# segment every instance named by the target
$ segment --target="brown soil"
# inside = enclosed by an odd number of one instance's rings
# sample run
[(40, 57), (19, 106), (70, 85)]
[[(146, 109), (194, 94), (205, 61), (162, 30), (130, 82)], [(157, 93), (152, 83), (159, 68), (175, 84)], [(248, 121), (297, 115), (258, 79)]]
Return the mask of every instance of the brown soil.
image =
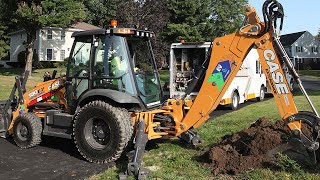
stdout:
[(284, 143), (290, 133), (290, 131), (283, 121), (278, 121), (275, 125), (269, 120), (265, 118), (260, 118), (258, 121), (251, 125), (248, 129), (223, 137), (221, 141), (213, 146), (208, 153), (208, 155), (211, 161), (211, 166), (215, 175), (220, 174), (235, 174), (240, 173), (253, 168), (257, 168), (268, 167), (273, 166), (272, 158), (266, 155), (268, 151)]

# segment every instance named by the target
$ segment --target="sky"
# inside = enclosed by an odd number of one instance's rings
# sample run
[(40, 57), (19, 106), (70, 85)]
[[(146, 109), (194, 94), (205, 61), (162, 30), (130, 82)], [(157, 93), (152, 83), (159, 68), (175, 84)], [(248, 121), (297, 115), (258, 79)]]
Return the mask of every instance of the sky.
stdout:
[[(312, 35), (317, 35), (320, 28), (320, 0), (277, 0), (283, 5), (285, 16), (283, 29), (281, 34), (285, 34), (303, 31), (309, 31)], [(259, 14), (260, 19), (263, 20), (262, 11), (262, 6), (265, 1), (266, 0), (249, 0), (249, 4), (255, 7)]]

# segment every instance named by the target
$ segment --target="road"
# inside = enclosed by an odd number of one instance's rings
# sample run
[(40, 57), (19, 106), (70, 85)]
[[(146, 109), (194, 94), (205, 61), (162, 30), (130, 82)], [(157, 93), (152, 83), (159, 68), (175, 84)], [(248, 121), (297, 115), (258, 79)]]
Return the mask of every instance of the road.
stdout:
[[(0, 138), (0, 179), (83, 179), (103, 171), (115, 164), (113, 163), (105, 165), (89, 163), (82, 158), (75, 147), (75, 146), (71, 140), (56, 138), (46, 137), (39, 146), (29, 149), (19, 149), (12, 141), (12, 139), (4, 139)], [(307, 91), (318, 90), (320, 89), (320, 80), (317, 80), (302, 78), (303, 83)], [(230, 112), (232, 110), (218, 109), (210, 115), (213, 118)], [(248, 102), (239, 106), (241, 108), (256, 102)]]

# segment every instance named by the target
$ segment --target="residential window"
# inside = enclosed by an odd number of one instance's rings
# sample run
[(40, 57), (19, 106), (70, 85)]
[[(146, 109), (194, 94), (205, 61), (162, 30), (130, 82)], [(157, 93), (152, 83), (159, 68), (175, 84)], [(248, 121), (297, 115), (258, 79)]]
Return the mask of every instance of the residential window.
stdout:
[(60, 60), (62, 60), (62, 62), (65, 58), (65, 50), (60, 50)]
[(47, 39), (52, 39), (52, 30), (47, 30)]
[(46, 55), (47, 53), (47, 59), (48, 61), (53, 60), (53, 49), (47, 49)]
[(296, 46), (296, 52), (303, 52), (303, 47), (301, 46)]
[(61, 31), (61, 40), (65, 40), (65, 31)]
[(312, 52), (316, 53), (317, 51), (318, 53), (318, 48), (319, 47), (316, 46), (312, 47)]

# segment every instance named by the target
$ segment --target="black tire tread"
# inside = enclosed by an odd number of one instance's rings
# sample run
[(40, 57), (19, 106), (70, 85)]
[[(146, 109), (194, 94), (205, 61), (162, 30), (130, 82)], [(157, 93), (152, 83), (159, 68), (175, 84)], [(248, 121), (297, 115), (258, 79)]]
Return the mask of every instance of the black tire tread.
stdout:
[[(73, 138), (77, 148), (79, 152), (84, 158), (90, 162), (97, 163), (107, 163), (116, 161), (121, 155), (127, 144), (131, 136), (128, 136), (133, 133), (132, 132), (130, 124), (131, 119), (129, 114), (127, 110), (116, 107), (113, 106), (103, 101), (98, 100), (90, 102), (89, 103), (82, 107), (76, 115), (74, 119), (73, 128)], [(88, 107), (99, 107), (105, 109), (110, 112), (112, 113), (116, 120), (117, 125), (119, 129), (120, 135), (120, 142), (112, 156), (105, 159), (93, 159), (87, 156), (85, 152), (82, 152), (81, 147), (80, 149), (77, 141), (75, 137), (76, 136), (75, 131), (76, 126), (78, 118), (79, 118), (79, 114)]]
[(17, 137), (13, 136), (13, 138), (18, 147), (25, 149), (33, 147), (41, 143), (42, 129), (42, 125), (41, 121), (39, 117), (33, 113), (32, 113), (29, 112), (17, 117), (19, 118), (23, 118), (27, 120), (30, 123), (32, 131), (32, 138), (29, 144), (25, 145), (21, 144), (17, 141)]

